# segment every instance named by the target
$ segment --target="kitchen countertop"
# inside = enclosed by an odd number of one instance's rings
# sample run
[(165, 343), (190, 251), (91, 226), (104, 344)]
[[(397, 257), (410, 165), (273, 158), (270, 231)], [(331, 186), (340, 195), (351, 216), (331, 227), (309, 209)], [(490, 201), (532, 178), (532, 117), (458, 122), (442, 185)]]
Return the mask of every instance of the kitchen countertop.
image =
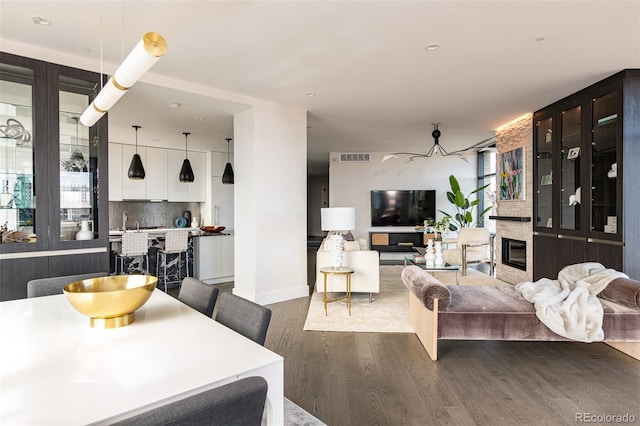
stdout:
[[(161, 237), (165, 235), (168, 232), (184, 230), (189, 231), (191, 237), (219, 236), (228, 235), (233, 235), (233, 231), (229, 231), (217, 233), (208, 233), (203, 231), (199, 228), (157, 228), (145, 229), (141, 228), (140, 231), (148, 233), (150, 238)], [(109, 241), (113, 243), (114, 242), (121, 242), (121, 237), (124, 232), (121, 230), (109, 230)]]

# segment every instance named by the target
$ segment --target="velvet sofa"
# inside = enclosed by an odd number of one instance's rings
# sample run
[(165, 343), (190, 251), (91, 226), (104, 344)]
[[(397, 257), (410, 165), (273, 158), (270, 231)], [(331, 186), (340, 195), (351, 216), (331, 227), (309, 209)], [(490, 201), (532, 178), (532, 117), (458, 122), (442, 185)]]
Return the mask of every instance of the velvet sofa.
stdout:
[[(402, 270), (402, 282), (409, 290), (409, 308), (410, 320), (413, 328), (432, 360), (437, 360), (438, 351), (437, 344), (438, 340), (501, 340), (524, 341), (566, 341), (570, 340), (551, 332), (537, 317), (534, 306), (520, 296), (512, 285), (492, 286), (446, 286), (423, 269), (416, 266), (408, 266)], [(606, 343), (640, 360), (640, 281), (619, 278), (612, 281), (598, 296), (604, 308), (603, 329)]]
[[(345, 266), (353, 267), (354, 271), (351, 278), (351, 292), (358, 293), (379, 293), (380, 289), (379, 266), (379, 253), (376, 251), (368, 250), (366, 240), (360, 239), (352, 241), (344, 241), (344, 245), (343, 262)], [(331, 250), (331, 242), (326, 239), (321, 243), (316, 255), (316, 291), (324, 293), (324, 277), (320, 270), (320, 268), (332, 265)], [(346, 281), (344, 276), (336, 275), (327, 275), (327, 292), (345, 292), (346, 288)]]

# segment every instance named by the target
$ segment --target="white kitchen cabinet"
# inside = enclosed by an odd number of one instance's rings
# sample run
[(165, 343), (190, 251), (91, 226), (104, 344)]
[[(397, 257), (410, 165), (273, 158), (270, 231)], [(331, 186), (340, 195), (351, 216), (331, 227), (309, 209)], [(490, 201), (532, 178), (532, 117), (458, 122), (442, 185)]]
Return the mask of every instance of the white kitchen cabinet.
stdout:
[(220, 176), (213, 176), (211, 186), (211, 198), (213, 225), (218, 226), (224, 226), (228, 229), (234, 229), (234, 185), (223, 184)]
[(219, 235), (215, 236), (202, 236), (195, 238), (195, 259), (194, 272), (195, 278), (208, 283), (219, 283), (233, 280), (234, 270), (234, 239), (233, 235)]
[(168, 201), (183, 202), (202, 202), (206, 201), (206, 178), (207, 180), (205, 153), (199, 152), (188, 152), (188, 156), (194, 173), (195, 179), (192, 183), (179, 182), (179, 175), (185, 156), (185, 150), (168, 150), (168, 172)]
[(153, 200), (167, 200), (168, 198), (167, 176), (168, 150), (163, 148), (146, 147), (146, 162), (142, 162), (146, 172), (146, 176), (144, 180), (146, 185), (146, 199)]
[(112, 143), (108, 143), (109, 181), (109, 201), (123, 201), (123, 195), (122, 190), (123, 188), (123, 182), (122, 149), (123, 145)]
[[(136, 147), (133, 145), (122, 145), (122, 169), (121, 173), (122, 177), (122, 198), (125, 200), (143, 200), (147, 199), (146, 194), (146, 183), (148, 176), (143, 180), (128, 179), (128, 170), (133, 156), (136, 152)], [(146, 173), (148, 160), (146, 154), (146, 147), (138, 146), (137, 153), (140, 155), (143, 166)]]

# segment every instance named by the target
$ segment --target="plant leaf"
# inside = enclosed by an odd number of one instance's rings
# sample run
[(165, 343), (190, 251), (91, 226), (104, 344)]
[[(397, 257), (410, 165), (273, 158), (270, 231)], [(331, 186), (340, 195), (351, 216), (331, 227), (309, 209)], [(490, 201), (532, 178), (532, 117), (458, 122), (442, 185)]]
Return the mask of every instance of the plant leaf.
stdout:
[(450, 175), (449, 180), (452, 191), (455, 193), (460, 191), (460, 186), (457, 180), (454, 175)]
[(483, 186), (476, 189), (472, 191), (469, 195), (476, 193), (483, 190), (487, 188), (490, 184), (487, 184)]
[(455, 202), (454, 200), (455, 205), (459, 207), (464, 209), (465, 207), (466, 209), (465, 204), (467, 201), (462, 192), (459, 191), (455, 193)]

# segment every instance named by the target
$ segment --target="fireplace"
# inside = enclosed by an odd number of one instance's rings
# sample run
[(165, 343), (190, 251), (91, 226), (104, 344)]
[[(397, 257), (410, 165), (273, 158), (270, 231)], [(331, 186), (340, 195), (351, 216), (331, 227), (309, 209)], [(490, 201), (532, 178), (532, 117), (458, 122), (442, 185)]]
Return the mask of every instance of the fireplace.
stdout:
[(502, 256), (501, 262), (506, 265), (525, 271), (526, 271), (526, 241), (512, 239), (506, 238), (502, 238)]

